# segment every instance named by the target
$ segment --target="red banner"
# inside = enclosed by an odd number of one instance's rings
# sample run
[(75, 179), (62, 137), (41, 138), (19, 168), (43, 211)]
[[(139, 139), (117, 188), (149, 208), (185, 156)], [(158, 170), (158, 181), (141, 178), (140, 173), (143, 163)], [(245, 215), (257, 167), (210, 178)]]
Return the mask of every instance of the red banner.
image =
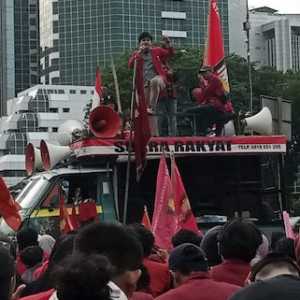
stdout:
[(221, 20), (217, 4), (217, 0), (210, 0), (210, 6), (208, 18), (208, 29), (206, 45), (203, 61), (203, 65), (212, 67), (216, 75), (221, 79), (225, 89), (227, 93), (230, 91), (227, 70), (224, 59), (225, 59), (225, 56), (222, 27)]
[(176, 233), (177, 225), (177, 219), (175, 211), (175, 207), (170, 176), (164, 155), (162, 155), (160, 159), (159, 169), (157, 176), (156, 189), (154, 211), (152, 221), (153, 234), (154, 234), (157, 246), (163, 249), (169, 250), (172, 246), (171, 241), (172, 236)]
[(178, 230), (183, 229), (191, 230), (198, 234), (199, 234), (199, 231), (195, 217), (192, 211), (189, 199), (187, 194), (180, 174), (174, 156), (172, 158), (171, 179), (174, 196), (175, 204), (175, 208), (178, 219)]
[(0, 214), (4, 219), (8, 226), (12, 228), (15, 232), (16, 231), (18, 230), (21, 224), (22, 220), (20, 215), (19, 212), (20, 207), (18, 203), (14, 201), (5, 183), (3, 178), (1, 176), (0, 179)]

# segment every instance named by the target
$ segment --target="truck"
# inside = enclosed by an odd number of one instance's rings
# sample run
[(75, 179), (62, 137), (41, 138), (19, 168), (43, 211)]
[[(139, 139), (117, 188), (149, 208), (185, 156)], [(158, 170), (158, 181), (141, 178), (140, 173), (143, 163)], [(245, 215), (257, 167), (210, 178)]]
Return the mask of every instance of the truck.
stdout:
[[(270, 228), (281, 225), (281, 213), (287, 206), (283, 176), (287, 139), (284, 135), (238, 135), (211, 137), (182, 134), (175, 136), (152, 137), (148, 143), (147, 164), (140, 182), (136, 182), (134, 156), (128, 156), (130, 145), (128, 135), (117, 135), (108, 137), (100, 134), (78, 135), (83, 129), (64, 125), (59, 130), (64, 146), (52, 145), (45, 141), (41, 141), (40, 150), (29, 144), (26, 154), (26, 168), (30, 175), (26, 180), (26, 184), (16, 199), (21, 208), (20, 212), (24, 226), (32, 226), (42, 233), (50, 233), (57, 237), (59, 233), (59, 189), (64, 191), (66, 208), (70, 211), (80, 192), (80, 199), (94, 199), (100, 221), (124, 221), (124, 208), (127, 213), (125, 217), (127, 223), (140, 222), (146, 204), (151, 216), (154, 206), (156, 181), (159, 159), (162, 153), (174, 155), (186, 189), (193, 212), (201, 229), (206, 229), (218, 224), (222, 224), (231, 218), (239, 216), (250, 219), (263, 227)], [(6, 234), (14, 234), (3, 218), (0, 224), (0, 231)], [(131, 169), (129, 180), (128, 203), (125, 203), (127, 166)], [(34, 171), (41, 168), (41, 160), (45, 171)], [(95, 133), (95, 127), (91, 131)]]

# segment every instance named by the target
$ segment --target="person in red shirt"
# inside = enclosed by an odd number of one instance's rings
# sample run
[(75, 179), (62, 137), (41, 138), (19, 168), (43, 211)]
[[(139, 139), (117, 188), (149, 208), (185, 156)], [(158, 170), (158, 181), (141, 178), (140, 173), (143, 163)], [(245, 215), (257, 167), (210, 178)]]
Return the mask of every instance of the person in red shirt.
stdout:
[(171, 275), (168, 268), (167, 264), (156, 261), (150, 258), (150, 256), (154, 247), (154, 236), (152, 232), (146, 228), (141, 224), (133, 224), (129, 226), (136, 232), (137, 236), (143, 247), (144, 256), (143, 263), (147, 270), (150, 276), (150, 292), (154, 298), (165, 292), (169, 290), (171, 286)]
[(176, 288), (156, 298), (158, 300), (226, 300), (240, 288), (234, 285), (214, 281), (209, 274), (209, 266), (205, 254), (201, 248), (193, 244), (185, 243), (173, 249), (169, 258), (169, 268), (173, 271)]
[(197, 101), (198, 106), (187, 110), (188, 113), (192, 113), (196, 115), (197, 133), (201, 135), (205, 135), (208, 128), (215, 124), (217, 128), (216, 135), (220, 135), (223, 127), (225, 123), (232, 119), (233, 115), (233, 108), (230, 100), (227, 100), (228, 96), (225, 90), (222, 82), (217, 75), (213, 73), (211, 68), (207, 66), (203, 66), (198, 72), (199, 86), (192, 91), (192, 97)]
[[(150, 33), (144, 32), (140, 34), (138, 39), (139, 45), (139, 49), (132, 54), (129, 60), (128, 64), (130, 68), (133, 68), (136, 61), (136, 76), (141, 76), (143, 77), (145, 97), (148, 105), (148, 113), (153, 114), (157, 113), (157, 104), (159, 95), (166, 87), (169, 81), (168, 76), (168, 70), (165, 66), (165, 62), (174, 54), (174, 49), (172, 48), (170, 39), (164, 36), (162, 39), (162, 47), (153, 47), (152, 42), (153, 39)], [(153, 135), (158, 135), (157, 117), (153, 117), (151, 126)]]
[(244, 286), (250, 271), (250, 262), (256, 255), (257, 250), (262, 241), (262, 235), (258, 228), (252, 223), (245, 220), (236, 219), (225, 224), (218, 237), (219, 246), (219, 250), (224, 262), (211, 268), (211, 275), (214, 280), (233, 284), (241, 286)]

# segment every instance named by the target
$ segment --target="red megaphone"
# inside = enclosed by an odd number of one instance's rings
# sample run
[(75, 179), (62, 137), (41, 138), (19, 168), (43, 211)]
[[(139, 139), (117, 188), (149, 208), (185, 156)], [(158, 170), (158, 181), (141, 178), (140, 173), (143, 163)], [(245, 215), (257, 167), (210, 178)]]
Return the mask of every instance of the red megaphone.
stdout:
[(121, 125), (121, 120), (117, 112), (116, 112), (111, 108), (107, 106), (98, 106), (90, 112), (89, 119), (89, 127), (94, 136), (101, 138), (110, 138), (115, 137), (118, 132), (119, 132)]

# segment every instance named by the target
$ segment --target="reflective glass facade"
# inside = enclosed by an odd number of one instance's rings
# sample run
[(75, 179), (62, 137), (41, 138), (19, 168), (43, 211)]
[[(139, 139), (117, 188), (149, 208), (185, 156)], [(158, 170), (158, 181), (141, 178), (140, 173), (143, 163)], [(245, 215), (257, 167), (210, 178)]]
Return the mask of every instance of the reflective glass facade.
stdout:
[[(143, 31), (151, 32), (155, 40), (159, 41), (163, 31), (169, 32), (175, 45), (179, 47), (204, 47), (206, 32), (206, 25), (208, 9), (208, 0), (187, 0), (183, 1), (165, 0), (103, 0), (99, 1), (91, 0), (40, 0), (40, 30), (42, 55), (41, 60), (42, 71), (41, 78), (42, 83), (59, 84), (90, 85), (94, 83), (96, 65), (103, 67), (108, 65), (112, 55), (117, 56), (128, 50), (136, 48), (138, 35)], [(223, 21), (225, 44), (226, 51), (228, 47), (228, 0), (219, 0), (218, 4)]]

